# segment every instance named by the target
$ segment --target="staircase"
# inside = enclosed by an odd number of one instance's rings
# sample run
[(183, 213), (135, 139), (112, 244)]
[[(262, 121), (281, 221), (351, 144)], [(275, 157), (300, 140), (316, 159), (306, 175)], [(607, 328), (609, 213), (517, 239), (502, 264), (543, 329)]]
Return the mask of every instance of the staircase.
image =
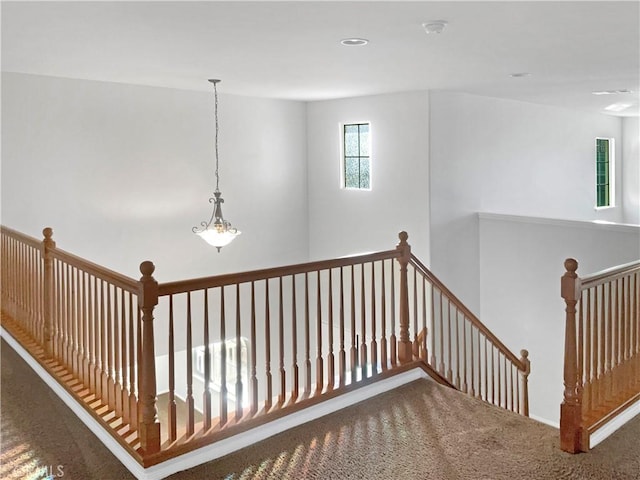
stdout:
[[(513, 412), (528, 415), (527, 379), (530, 369), (526, 351), (515, 357), (411, 252), (406, 232), (401, 232), (396, 248), (371, 254), (177, 282), (157, 283), (152, 262), (142, 262), (140, 280), (132, 279), (58, 249), (47, 227), (42, 242), (2, 226), (2, 328), (66, 389), (144, 470), (294, 414), (415, 372), (422, 372), (439, 383)], [(164, 400), (158, 413), (158, 395)]]

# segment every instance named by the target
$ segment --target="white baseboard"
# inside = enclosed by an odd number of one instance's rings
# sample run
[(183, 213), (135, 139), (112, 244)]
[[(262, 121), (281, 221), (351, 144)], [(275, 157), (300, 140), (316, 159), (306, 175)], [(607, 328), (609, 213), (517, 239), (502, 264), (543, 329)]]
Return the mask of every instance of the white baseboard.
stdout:
[(589, 441), (589, 447), (593, 448), (611, 435), (636, 416), (640, 414), (640, 400), (633, 404), (623, 412), (618, 415), (604, 426), (591, 435)]
[(41, 366), (4, 328), (0, 326), (0, 335), (32, 369), (72, 411), (98, 438), (131, 473), (138, 479), (145, 479), (144, 473), (144, 469), (110, 434), (105, 431), (104, 427), (87, 412), (84, 407)]
[(550, 420), (545, 418), (530, 414), (529, 417), (530, 418), (537, 421), (553, 427), (557, 429), (559, 429), (559, 422)]
[(431, 379), (422, 369), (417, 368), (357, 389), (350, 393), (341, 395), (247, 431), (219, 441), (215, 443), (145, 469), (109, 434), (105, 431), (101, 424), (97, 421), (5, 330), (0, 325), (0, 335), (78, 417), (138, 480), (160, 480), (174, 473), (188, 469), (223, 456), (290, 429), (352, 405), (418, 379)]

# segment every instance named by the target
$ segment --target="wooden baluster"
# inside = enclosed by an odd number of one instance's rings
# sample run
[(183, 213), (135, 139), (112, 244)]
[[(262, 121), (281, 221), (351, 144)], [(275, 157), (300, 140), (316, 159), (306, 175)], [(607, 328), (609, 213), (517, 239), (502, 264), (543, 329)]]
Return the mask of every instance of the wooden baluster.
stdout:
[(389, 340), (390, 348), (390, 358), (392, 367), (397, 365), (397, 338), (395, 333), (396, 317), (396, 302), (395, 279), (394, 264), (392, 260), (391, 265), (391, 282), (390, 289), (391, 293), (390, 297), (391, 303), (390, 307), (391, 315), (391, 332)]
[(460, 314), (456, 306), (455, 308), (455, 341), (456, 363), (456, 367), (455, 382), (456, 388), (460, 389), (460, 375), (461, 371), (460, 364), (460, 336), (459, 332), (460, 320), (459, 318)]
[(596, 306), (595, 311), (599, 313), (600, 333), (599, 340), (600, 338), (600, 368), (598, 392), (598, 396), (599, 404), (602, 404), (606, 400), (605, 395), (606, 389), (605, 389), (607, 370), (606, 363), (606, 330), (605, 301), (605, 286), (601, 285), (599, 289), (600, 293), (600, 307), (599, 311), (597, 301), (598, 297), (597, 293), (598, 291), (598, 287), (596, 287)]
[(312, 382), (312, 371), (310, 355), (310, 308), (309, 295), (308, 272), (305, 272), (304, 283), (305, 296), (304, 297), (304, 317), (305, 339), (305, 398), (312, 394), (311, 386)]
[(333, 284), (332, 280), (333, 272), (329, 268), (328, 273), (329, 280), (328, 287), (328, 352), (327, 363), (328, 375), (327, 384), (328, 390), (333, 390), (335, 383), (335, 369), (334, 346), (334, 330), (333, 301)]
[(193, 435), (195, 431), (195, 420), (193, 388), (193, 347), (192, 324), (192, 315), (191, 292), (187, 291), (187, 298), (186, 335), (186, 376), (187, 388), (185, 402), (187, 406), (187, 423), (186, 434), (188, 438)]
[(621, 314), (619, 306), (620, 301), (619, 288), (619, 278), (611, 282), (611, 286), (615, 293), (613, 295), (612, 315), (613, 347), (613, 354), (611, 367), (612, 369), (612, 383), (611, 398), (615, 398), (617, 396), (619, 388), (619, 372), (618, 368), (620, 364), (621, 350), (620, 340), (621, 334), (621, 324), (620, 320)]
[(72, 368), (73, 349), (72, 332), (72, 312), (73, 308), (72, 295), (71, 268), (70, 264), (66, 264), (63, 274), (64, 289), (65, 293), (64, 308), (63, 321), (64, 341), (63, 362), (66, 367), (71, 370)]
[(228, 419), (228, 400), (227, 377), (227, 360), (226, 337), (225, 299), (224, 285), (220, 287), (220, 340), (221, 344), (220, 351), (220, 385), (219, 404), (220, 411), (219, 418), (221, 427), (227, 423)]
[(625, 362), (626, 374), (625, 389), (632, 389), (633, 373), (631, 361), (632, 358), (631, 343), (633, 336), (631, 317), (630, 288), (631, 278), (628, 276), (623, 279), (623, 291), (626, 286), (624, 293), (625, 303), (625, 329), (626, 333), (625, 340)]
[(375, 267), (374, 262), (371, 262), (371, 336), (370, 348), (371, 366), (371, 375), (377, 375), (378, 373), (377, 342), (376, 323), (377, 320), (376, 315), (376, 303), (375, 298), (376, 294), (375, 287)]
[(588, 438), (586, 443), (585, 441), (582, 424), (582, 407), (578, 389), (579, 385), (577, 372), (576, 329), (576, 304), (580, 295), (580, 281), (577, 276), (576, 271), (579, 264), (573, 259), (567, 259), (564, 264), (566, 271), (561, 280), (561, 295), (566, 304), (565, 350), (564, 373), (564, 399), (561, 406), (560, 431), (561, 448), (565, 451), (572, 453), (584, 451), (588, 448)]
[(204, 353), (204, 377), (203, 400), (203, 428), (205, 431), (210, 429), (212, 425), (212, 407), (211, 384), (211, 354), (209, 330), (209, 312), (208, 289), (204, 289), (203, 294), (204, 308), (203, 331)]
[[(580, 322), (585, 322), (584, 327), (584, 380), (585, 381), (583, 389), (583, 406), (586, 411), (590, 411), (593, 407), (591, 387), (592, 383), (592, 343), (591, 320), (591, 312), (590, 308), (591, 298), (591, 290), (589, 289), (586, 293), (586, 298), (583, 298), (580, 304)], [(584, 313), (584, 307), (586, 301), (586, 316)]]
[(417, 281), (417, 272), (415, 268), (413, 268), (413, 331), (413, 347), (412, 352), (414, 357), (419, 357), (419, 348), (418, 335), (419, 331), (418, 326), (418, 304)]
[(451, 318), (451, 301), (447, 296), (447, 359), (448, 363), (447, 374), (447, 379), (451, 382), (453, 382), (452, 361), (452, 341)]
[[(497, 406), (496, 399), (496, 352), (493, 344), (489, 344), (491, 345), (491, 403)], [(500, 385), (498, 385), (498, 394), (500, 394)], [(500, 364), (498, 362), (498, 368), (500, 368)], [(500, 372), (497, 373), (500, 374)]]
[(169, 389), (168, 396), (168, 418), (169, 440), (170, 442), (174, 442), (177, 438), (177, 407), (175, 399), (175, 351), (174, 328), (174, 316), (173, 295), (169, 295), (169, 327), (168, 350), (168, 376)]
[[(90, 319), (92, 344), (91, 353), (90, 379), (91, 390), (96, 397), (96, 399), (100, 397), (101, 385), (99, 378), (99, 347), (100, 343), (99, 336), (99, 311), (98, 288), (98, 279), (92, 275), (89, 287), (90, 289), (90, 313), (91, 311)], [(137, 419), (134, 423), (136, 430), (138, 424)]]
[(427, 283), (426, 278), (422, 277), (422, 330), (424, 333), (423, 339), (421, 347), (422, 352), (421, 355), (423, 362), (427, 363), (429, 358), (428, 343), (427, 337), (430, 333), (427, 324), (427, 295), (426, 297)]
[[(114, 405), (117, 416), (122, 416), (122, 392), (120, 375), (121, 371), (120, 364), (120, 345), (121, 341), (119, 328), (121, 319), (119, 315), (118, 302), (118, 289), (114, 287), (114, 313), (113, 336), (114, 364), (113, 362), (114, 374), (113, 378), (114, 384), (115, 400)], [(124, 291), (120, 289), (121, 293), (121, 303), (123, 300)]]
[(93, 365), (93, 376), (95, 384), (94, 389), (97, 399), (102, 399), (102, 383), (100, 375), (102, 366), (100, 362), (101, 358), (100, 354), (102, 342), (100, 334), (101, 329), (100, 304), (100, 289), (99, 291), (100, 280), (94, 276), (93, 279), (93, 318), (94, 324), (93, 335), (93, 349), (95, 356), (95, 361)]
[(117, 365), (119, 392), (118, 399), (122, 416), (126, 417), (126, 407), (128, 395), (126, 389), (126, 364), (127, 360), (126, 345), (126, 296), (131, 295), (128, 291), (125, 295), (125, 290), (121, 290), (120, 319), (120, 353), (119, 362)]
[(440, 335), (440, 349), (439, 354), (440, 356), (439, 373), (444, 376), (445, 372), (444, 357), (445, 359), (444, 340), (445, 335), (444, 328), (444, 318), (443, 320), (444, 312), (443, 295), (441, 290), (439, 290), (439, 303)]
[(467, 375), (467, 323), (468, 325), (467, 319), (463, 313), (462, 319), (463, 335), (462, 350), (463, 354), (462, 367), (462, 391), (466, 393), (468, 392)]
[(240, 284), (236, 283), (236, 323), (235, 352), (236, 356), (235, 360), (236, 366), (235, 402), (235, 421), (239, 422), (243, 414), (243, 402), (244, 396), (242, 378), (242, 354), (241, 331), (241, 311), (240, 288)]
[(291, 275), (291, 283), (292, 307), (291, 314), (291, 324), (292, 356), (292, 377), (293, 383), (291, 395), (291, 400), (293, 404), (297, 400), (299, 393), (299, 370), (297, 362), (298, 355), (297, 346), (297, 315), (296, 294), (295, 275)]
[(84, 385), (90, 388), (91, 383), (90, 380), (91, 356), (92, 335), (91, 330), (92, 319), (91, 294), (90, 275), (84, 271), (82, 276), (83, 304), (82, 308), (83, 314), (83, 336), (84, 340), (83, 349), (83, 363), (82, 367), (83, 373)]
[(129, 338), (128, 345), (129, 349), (129, 353), (128, 357), (129, 361), (129, 379), (128, 383), (129, 387), (129, 421), (133, 428), (137, 430), (139, 416), (138, 403), (136, 393), (136, 356), (137, 348), (135, 326), (138, 319), (140, 310), (137, 304), (134, 312), (134, 300), (133, 295), (130, 295), (129, 300), (129, 326), (128, 330)]
[(317, 287), (316, 304), (317, 308), (316, 323), (317, 356), (316, 359), (316, 392), (321, 393), (323, 389), (324, 379), (322, 344), (322, 324), (321, 279), (320, 271), (317, 271)]
[[(470, 329), (469, 333), (470, 337), (469, 346), (470, 346), (469, 351), (470, 364), (469, 362), (470, 370), (470, 386), (469, 393), (472, 397), (476, 395), (475, 386), (474, 388), (475, 382), (475, 367), (474, 344), (474, 329), (473, 325), (470, 325)], [(478, 361), (478, 370), (480, 364)]]
[(71, 330), (70, 334), (71, 342), (71, 360), (70, 365), (72, 374), (77, 378), (79, 377), (79, 365), (78, 344), (79, 340), (78, 335), (78, 325), (79, 309), (78, 305), (79, 301), (79, 295), (77, 277), (78, 269), (72, 266), (70, 275), (71, 289)]
[(114, 356), (113, 352), (114, 342), (114, 336), (113, 325), (114, 323), (112, 301), (112, 285), (108, 283), (106, 284), (107, 298), (107, 309), (106, 318), (107, 323), (106, 328), (107, 350), (107, 366), (105, 370), (107, 377), (107, 403), (112, 409), (115, 404), (115, 392), (114, 371), (113, 367), (114, 363)]
[[(435, 287), (430, 284), (431, 311), (430, 326), (431, 350), (431, 357), (429, 362), (431, 366), (435, 369), (437, 369), (436, 348), (436, 327), (435, 294)], [(440, 330), (440, 337), (442, 333)]]
[(340, 342), (339, 359), (339, 366), (340, 378), (339, 383), (340, 387), (344, 386), (347, 372), (345, 344), (345, 320), (344, 297), (344, 277), (343, 273), (344, 267), (340, 267), (340, 302), (339, 325), (340, 332), (339, 333)]
[(380, 296), (381, 328), (381, 343), (380, 348), (381, 366), (383, 371), (388, 369), (389, 361), (388, 356), (386, 330), (387, 329), (386, 322), (386, 299), (387, 293), (385, 275), (385, 262), (384, 259), (381, 263), (381, 281)]
[(58, 260), (56, 272), (57, 270), (58, 283), (56, 289), (57, 294), (58, 294), (56, 299), (58, 315), (56, 322), (57, 350), (56, 355), (58, 361), (64, 364), (66, 360), (65, 355), (66, 348), (65, 343), (65, 327), (66, 309), (65, 305), (66, 299), (66, 283), (64, 277), (65, 271), (64, 264)]
[(357, 381), (358, 361), (358, 355), (356, 343), (356, 330), (355, 285), (355, 273), (354, 266), (352, 263), (351, 268), (350, 298), (351, 310), (351, 342), (350, 353), (351, 375), (351, 383), (353, 384)]
[(519, 410), (521, 414), (528, 417), (529, 415), (529, 406), (528, 383), (528, 377), (531, 370), (530, 361), (528, 357), (529, 353), (526, 349), (522, 349), (520, 361), (523, 366), (521, 371), (522, 377), (521, 381), (522, 383), (522, 408), (523, 409)]
[(279, 354), (279, 362), (280, 384), (280, 391), (278, 401), (279, 406), (282, 407), (286, 400), (286, 375), (284, 359), (284, 316), (283, 293), (283, 282), (282, 277), (279, 277)]
[(605, 398), (608, 400), (612, 398), (613, 394), (613, 390), (612, 371), (614, 367), (613, 352), (613, 348), (614, 344), (613, 339), (614, 332), (613, 328), (614, 320), (613, 313), (612, 286), (610, 282), (606, 284), (607, 288), (606, 306), (607, 334), (607, 350), (606, 363), (605, 386)]
[(269, 280), (270, 279), (265, 279), (265, 327), (264, 331), (265, 337), (265, 370), (266, 382), (265, 411), (269, 411), (272, 406), (273, 392), (271, 366), (271, 334), (270, 311)]
[(107, 339), (108, 333), (106, 329), (105, 297), (106, 296), (105, 281), (101, 279), (100, 282), (100, 313), (99, 317), (101, 342), (100, 347), (101, 354), (100, 369), (101, 398), (104, 404), (108, 405), (109, 395), (108, 362), (107, 364)]
[(365, 378), (368, 377), (369, 366), (367, 346), (366, 341), (366, 310), (365, 287), (365, 265), (361, 263), (360, 274), (360, 341), (359, 350), (360, 356), (361, 378)]
[(488, 351), (488, 343), (487, 339), (483, 334), (484, 342), (484, 395), (483, 399), (489, 403), (488, 380), (489, 374)]
[(251, 355), (251, 375), (250, 386), (251, 394), (251, 406), (250, 411), (251, 415), (256, 415), (258, 408), (258, 392), (257, 369), (257, 349), (256, 326), (255, 288), (255, 282), (251, 281), (251, 322), (250, 333)]
[(139, 429), (140, 444), (145, 456), (160, 451), (160, 425), (157, 419), (156, 399), (156, 384), (154, 340), (154, 323), (153, 311), (158, 302), (158, 284), (153, 277), (155, 267), (151, 261), (145, 261), (140, 266), (141, 276), (140, 283), (139, 302), (142, 308), (142, 315), (143, 331), (141, 385), (140, 399), (142, 407), (142, 418)]
[(142, 304), (139, 296), (138, 298), (136, 342), (137, 365), (140, 366), (136, 368), (136, 391), (138, 400), (136, 406), (136, 410), (138, 418), (142, 419), (142, 378), (143, 372), (142, 368), (143, 358), (143, 336), (142, 313)]
[(412, 361), (412, 344), (410, 340), (409, 327), (409, 301), (408, 294), (407, 265), (411, 258), (411, 247), (407, 242), (408, 234), (403, 231), (399, 235), (400, 241), (396, 247), (399, 253), (398, 259), (400, 266), (400, 309), (399, 330), (400, 336), (398, 346), (398, 353), (400, 364)]

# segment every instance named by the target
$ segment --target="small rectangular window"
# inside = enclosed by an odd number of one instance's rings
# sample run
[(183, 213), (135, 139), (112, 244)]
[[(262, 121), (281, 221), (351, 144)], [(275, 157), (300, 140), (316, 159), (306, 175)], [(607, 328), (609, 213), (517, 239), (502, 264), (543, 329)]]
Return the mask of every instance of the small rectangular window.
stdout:
[(370, 127), (369, 123), (358, 123), (356, 124), (347, 124), (343, 125), (343, 168), (344, 188), (363, 189), (370, 189)]
[(601, 208), (614, 206), (614, 181), (613, 168), (614, 164), (613, 145), (613, 139), (596, 138), (596, 167), (595, 171), (596, 181), (596, 208)]

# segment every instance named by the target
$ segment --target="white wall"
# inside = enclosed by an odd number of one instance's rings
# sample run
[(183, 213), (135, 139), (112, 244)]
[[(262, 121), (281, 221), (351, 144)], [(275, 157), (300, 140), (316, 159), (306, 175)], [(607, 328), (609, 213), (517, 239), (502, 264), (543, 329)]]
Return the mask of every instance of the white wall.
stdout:
[[(620, 189), (617, 190), (616, 208), (595, 211), (594, 148), (596, 136), (616, 138), (616, 157), (620, 159), (621, 141), (621, 118), (584, 113), (552, 107), (458, 93), (432, 91), (430, 97), (431, 117), (430, 121), (431, 263), (433, 271), (477, 314), (480, 308), (478, 226), (476, 212), (488, 212), (569, 219), (623, 221), (623, 210), (620, 206)], [(615, 173), (620, 186), (620, 168)]]
[(634, 224), (640, 224), (640, 119), (637, 117), (625, 117), (622, 121), (622, 163), (621, 167), (622, 185), (622, 196), (623, 218), (625, 223)]
[(40, 239), (43, 226), (52, 226), (59, 247), (134, 277), (139, 277), (138, 263), (149, 258), (156, 264), (156, 279), (163, 281), (300, 262), (307, 259), (306, 108), (305, 103), (224, 95), (224, 81), (220, 86), (220, 170), (225, 216), (244, 233), (219, 254), (190, 230), (211, 215), (209, 200), (214, 188), (214, 139), (213, 92), (197, 92), (17, 74), (2, 73), (2, 223)]
[(534, 218), (480, 214), (479, 218), (481, 319), (505, 344), (517, 353), (522, 348), (529, 349), (532, 368), (530, 379), (530, 406), (532, 415), (553, 423), (558, 423), (563, 391), (563, 367), (565, 306), (560, 294), (560, 278), (565, 272), (563, 264), (565, 259), (571, 257), (579, 261), (578, 275), (585, 276), (609, 267), (640, 259), (640, 227), (595, 224), (591, 222), (563, 221)]
[[(428, 168), (428, 92), (410, 92), (406, 93), (354, 98), (342, 100), (313, 102), (308, 105), (309, 244), (311, 258), (318, 259), (392, 248), (398, 243), (398, 231), (407, 230), (413, 250), (424, 262), (428, 262), (429, 197)], [(340, 124), (350, 122), (370, 122), (372, 134), (371, 191), (341, 189)]]

